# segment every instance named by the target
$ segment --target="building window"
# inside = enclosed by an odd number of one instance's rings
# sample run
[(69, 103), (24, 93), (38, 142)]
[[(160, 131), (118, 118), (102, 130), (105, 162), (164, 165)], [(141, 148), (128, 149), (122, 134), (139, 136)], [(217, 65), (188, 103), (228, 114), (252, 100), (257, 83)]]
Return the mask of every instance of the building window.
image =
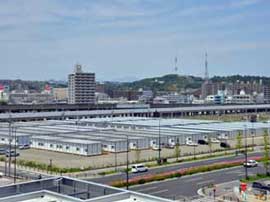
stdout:
[(76, 151), (80, 151), (80, 148), (78, 147), (77, 146)]
[(3, 141), (5, 141), (5, 138), (0, 139)]
[(53, 144), (50, 144), (50, 148), (53, 148)]
[(69, 146), (66, 146), (66, 150), (69, 150)]

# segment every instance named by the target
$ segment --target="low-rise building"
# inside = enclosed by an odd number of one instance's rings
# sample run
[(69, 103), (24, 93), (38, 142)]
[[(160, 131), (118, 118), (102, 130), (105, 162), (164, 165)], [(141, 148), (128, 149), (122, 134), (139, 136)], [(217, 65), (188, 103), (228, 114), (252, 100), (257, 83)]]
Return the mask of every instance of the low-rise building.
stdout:
[(76, 139), (57, 137), (47, 136), (33, 136), (31, 140), (31, 147), (34, 148), (61, 152), (75, 154), (87, 156), (98, 155), (100, 155), (102, 152), (101, 142), (92, 141), (88, 140)]
[(0, 187), (0, 201), (3, 202), (57, 202), (135, 202), (173, 202), (170, 200), (136, 192), (117, 188), (88, 181), (79, 180), (66, 177), (50, 177), (52, 178), (43, 179), (27, 182), (14, 184)]
[(37, 93), (39, 92), (32, 93), (28, 91), (23, 91), (25, 92), (12, 92), (9, 97), (9, 102), (12, 104), (48, 104), (53, 103), (53, 97), (51, 94), (43, 93)]
[(68, 98), (68, 88), (53, 88), (52, 93), (53, 91), (53, 97), (56, 102), (67, 102)]

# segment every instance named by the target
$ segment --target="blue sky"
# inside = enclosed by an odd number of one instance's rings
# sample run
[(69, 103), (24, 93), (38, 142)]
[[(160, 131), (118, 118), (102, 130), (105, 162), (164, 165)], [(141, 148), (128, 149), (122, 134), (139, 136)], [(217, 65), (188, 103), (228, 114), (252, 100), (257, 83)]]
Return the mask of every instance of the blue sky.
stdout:
[(95, 72), (99, 80), (109, 80), (139, 78), (163, 75), (174, 72), (174, 57), (177, 56), (179, 61), (179, 74), (203, 76), (204, 54), (208, 52), (210, 76), (238, 74), (251, 75), (265, 75), (270, 76), (270, 0), (264, 0), (0, 0), (0, 63), (1, 71), (0, 78), (21, 79), (66, 79), (68, 73), (72, 72), (74, 64), (78, 62), (82, 64), (85, 70)]

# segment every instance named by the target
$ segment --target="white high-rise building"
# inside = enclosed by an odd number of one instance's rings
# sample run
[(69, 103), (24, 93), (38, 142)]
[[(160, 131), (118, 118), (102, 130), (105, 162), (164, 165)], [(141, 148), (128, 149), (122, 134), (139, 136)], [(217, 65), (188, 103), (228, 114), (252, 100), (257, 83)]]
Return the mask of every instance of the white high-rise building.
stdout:
[(95, 74), (93, 73), (87, 73), (82, 71), (82, 66), (78, 64), (75, 65), (75, 70), (73, 74), (69, 74), (68, 79), (68, 103), (71, 104), (94, 104), (95, 102), (95, 93), (96, 89)]

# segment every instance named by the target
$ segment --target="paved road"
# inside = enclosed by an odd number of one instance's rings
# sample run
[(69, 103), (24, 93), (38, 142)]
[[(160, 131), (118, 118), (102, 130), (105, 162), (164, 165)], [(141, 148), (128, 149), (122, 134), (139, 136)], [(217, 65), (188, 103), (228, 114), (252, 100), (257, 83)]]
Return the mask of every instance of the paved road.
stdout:
[[(184, 197), (191, 198), (197, 195), (197, 190), (212, 183), (219, 184), (232, 181), (241, 179), (245, 177), (245, 170), (243, 166), (234, 168), (221, 170), (207, 173), (199, 174), (191, 176), (186, 176), (181, 178), (153, 183), (134, 187), (131, 187), (131, 191), (132, 190), (139, 192), (153, 195), (170, 199), (183, 199)], [(249, 175), (253, 175), (260, 172), (264, 172), (264, 168), (260, 165), (259, 167), (255, 168), (248, 168)]]
[[(146, 173), (130, 174), (130, 179), (134, 177), (146, 175), (144, 174), (155, 174), (168, 171), (174, 171), (180, 169), (193, 167), (197, 166), (206, 165), (223, 162), (225, 161), (240, 160), (244, 160), (244, 156), (245, 155), (241, 154), (237, 156), (226, 156), (224, 157), (207, 160), (198, 161), (192, 162), (180, 163), (180, 164), (163, 167), (160, 167), (151, 169)], [(120, 180), (125, 180), (126, 178), (126, 174), (124, 173), (114, 175), (101, 177), (99, 178), (89, 179), (85, 179), (92, 181), (105, 184), (108, 184), (113, 181)], [(258, 152), (259, 153), (254, 153), (248, 154), (249, 158), (261, 156), (263, 154)]]
[[(17, 167), (16, 172), (16, 176), (26, 179), (30, 179), (34, 180), (39, 179), (39, 173), (35, 172), (28, 171), (19, 169)], [(0, 166), (0, 172), (5, 173), (5, 168), (4, 166)], [(12, 167), (11, 169), (10, 176), (13, 177), (14, 175), (14, 168)], [(44, 178), (51, 177), (48, 175), (42, 174), (41, 177)], [(7, 176), (8, 174), (8, 167), (7, 169)]]

